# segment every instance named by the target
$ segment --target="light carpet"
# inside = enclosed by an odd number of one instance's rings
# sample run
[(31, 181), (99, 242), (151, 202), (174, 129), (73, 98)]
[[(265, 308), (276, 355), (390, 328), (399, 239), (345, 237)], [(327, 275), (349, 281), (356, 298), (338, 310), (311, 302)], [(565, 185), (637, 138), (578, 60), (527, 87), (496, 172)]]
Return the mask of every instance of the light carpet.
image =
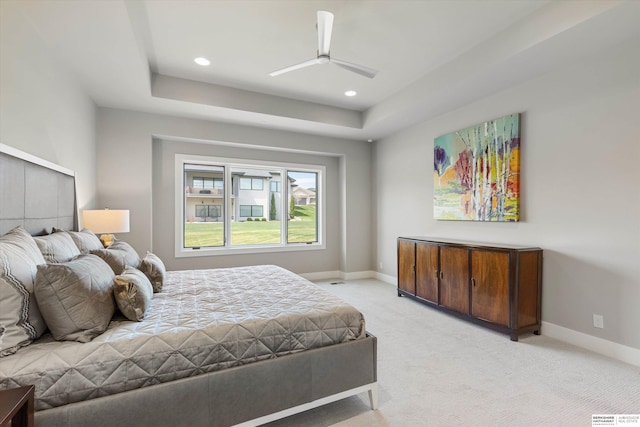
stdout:
[(349, 398), (268, 424), (272, 427), (295, 426), (494, 426), (592, 426), (592, 414), (640, 414), (640, 368), (543, 336), (523, 335), (518, 342), (510, 341), (509, 336), (489, 330), (422, 305), (405, 297), (397, 297), (396, 287), (376, 280), (355, 280), (333, 285), (328, 282), (316, 282), (319, 286), (349, 302), (364, 313), (369, 331), (378, 338), (379, 410), (370, 410), (367, 393)]

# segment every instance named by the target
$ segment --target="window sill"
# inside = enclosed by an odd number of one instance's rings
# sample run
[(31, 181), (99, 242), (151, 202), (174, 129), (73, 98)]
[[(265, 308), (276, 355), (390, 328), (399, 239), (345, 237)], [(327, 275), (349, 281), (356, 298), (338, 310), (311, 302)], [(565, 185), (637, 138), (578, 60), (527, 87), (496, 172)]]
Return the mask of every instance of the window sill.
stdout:
[(325, 245), (320, 243), (302, 243), (298, 244), (293, 244), (268, 246), (264, 245), (256, 246), (248, 246), (230, 248), (216, 247), (209, 247), (198, 249), (188, 249), (180, 248), (175, 251), (176, 258), (186, 258), (193, 257), (214, 256), (237, 255), (267, 253), (290, 252), (321, 250), (327, 249)]

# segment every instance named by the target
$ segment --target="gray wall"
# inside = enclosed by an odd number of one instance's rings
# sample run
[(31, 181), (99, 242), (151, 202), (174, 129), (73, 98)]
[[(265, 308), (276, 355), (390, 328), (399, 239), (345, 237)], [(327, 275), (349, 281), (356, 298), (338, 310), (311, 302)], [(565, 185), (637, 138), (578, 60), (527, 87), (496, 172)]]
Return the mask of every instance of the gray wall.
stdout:
[[(637, 40), (576, 63), (568, 64), (541, 77), (428, 121), (376, 142), (374, 152), (377, 235), (377, 261), (383, 263), (382, 273), (396, 276), (396, 240), (397, 236), (418, 235), (541, 246), (544, 250), (543, 299), (542, 315), (543, 321), (640, 349), (640, 192), (638, 188), (640, 177), (640, 59)], [(517, 112), (522, 112), (521, 155), (521, 223), (492, 223), (440, 221), (433, 220), (433, 141), (436, 137), (486, 120)], [(604, 315), (605, 329), (593, 328), (593, 313)]]
[(95, 142), (96, 109), (94, 103), (83, 91), (79, 84), (51, 55), (47, 47), (29, 21), (25, 19), (14, 3), (3, 3), (0, 25), (0, 142), (75, 171), (78, 179), (77, 187), (79, 208), (93, 207), (96, 188), (95, 171), (96, 167)]
[[(99, 108), (98, 113), (97, 138), (98, 142), (98, 200), (101, 207), (130, 210), (131, 232), (120, 237), (133, 244), (140, 253), (149, 250), (159, 253), (170, 269), (201, 268), (266, 263), (278, 264), (299, 273), (333, 271), (358, 272), (371, 270), (372, 249), (371, 228), (371, 143), (331, 138), (204, 121), (112, 109)], [(219, 256), (176, 259), (173, 254), (175, 208), (169, 199), (174, 193), (172, 156), (175, 152), (266, 160), (280, 160), (304, 163), (321, 163), (327, 166), (329, 192), (327, 204), (329, 216), (326, 251), (287, 252), (265, 255)]]

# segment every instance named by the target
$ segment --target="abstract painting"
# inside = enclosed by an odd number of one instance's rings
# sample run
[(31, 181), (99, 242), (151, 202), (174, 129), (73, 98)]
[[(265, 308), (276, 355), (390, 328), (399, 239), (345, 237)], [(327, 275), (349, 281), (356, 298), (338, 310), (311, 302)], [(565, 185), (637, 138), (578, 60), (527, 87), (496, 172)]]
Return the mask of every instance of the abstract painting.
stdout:
[(512, 222), (519, 221), (520, 171), (520, 114), (513, 114), (438, 137), (434, 141), (434, 218), (442, 220), (459, 220)]

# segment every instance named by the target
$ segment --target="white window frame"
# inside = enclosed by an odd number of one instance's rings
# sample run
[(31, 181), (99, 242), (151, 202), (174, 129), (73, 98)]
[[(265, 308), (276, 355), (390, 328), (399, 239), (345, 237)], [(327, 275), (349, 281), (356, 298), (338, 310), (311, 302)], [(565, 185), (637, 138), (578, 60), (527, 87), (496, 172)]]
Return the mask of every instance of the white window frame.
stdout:
[[(176, 210), (174, 235), (175, 239), (175, 254), (176, 258), (222, 255), (239, 255), (243, 254), (319, 250), (326, 250), (326, 198), (325, 194), (326, 182), (326, 167), (322, 165), (299, 164), (284, 162), (276, 162), (207, 156), (176, 154), (174, 175), (175, 187), (175, 196), (174, 205)], [(232, 168), (249, 169), (278, 169), (281, 173), (281, 182), (288, 182), (288, 171), (301, 172), (318, 172), (317, 205), (319, 207), (316, 211), (317, 242), (287, 243), (287, 221), (281, 219), (281, 243), (273, 244), (249, 245), (231, 245), (231, 203), (232, 187), (231, 172)], [(184, 190), (185, 186), (184, 177), (184, 164), (198, 164), (210, 166), (224, 166), (225, 173), (224, 200), (225, 245), (217, 247), (187, 248), (183, 247), (184, 239)], [(287, 217), (285, 212), (289, 212), (290, 195), (287, 186), (281, 186), (283, 197), (281, 197), (283, 217)]]

